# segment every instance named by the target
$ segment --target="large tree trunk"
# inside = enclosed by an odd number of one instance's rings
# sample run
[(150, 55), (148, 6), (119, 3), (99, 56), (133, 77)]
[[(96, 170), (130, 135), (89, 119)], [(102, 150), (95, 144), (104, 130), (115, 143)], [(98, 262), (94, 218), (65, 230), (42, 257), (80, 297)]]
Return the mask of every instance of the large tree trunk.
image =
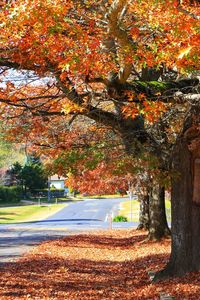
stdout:
[(168, 264), (164, 270), (156, 274), (154, 281), (171, 276), (181, 276), (187, 272), (192, 271), (200, 270), (200, 133), (198, 127), (194, 128), (190, 127), (182, 135), (176, 144), (176, 148), (173, 154), (173, 166), (178, 173), (177, 178), (174, 178), (172, 185), (172, 249), (170, 259)]
[(164, 188), (159, 186), (156, 183), (155, 186), (150, 189), (150, 192), (141, 194), (140, 197), (140, 211), (139, 224), (138, 229), (145, 229), (149, 231), (148, 238), (148, 239), (153, 240), (159, 240), (162, 238), (170, 235), (170, 231), (167, 222), (165, 206), (165, 192)]
[(137, 229), (141, 229), (148, 230), (149, 228), (150, 223), (149, 206), (149, 195), (146, 193), (142, 193), (139, 195), (140, 205), (139, 223)]
[(150, 219), (149, 234), (148, 238), (151, 240), (159, 240), (162, 238), (170, 235), (170, 231), (167, 222), (165, 206), (165, 191), (164, 187), (162, 187), (155, 183), (152, 187), (151, 189), (150, 196)]

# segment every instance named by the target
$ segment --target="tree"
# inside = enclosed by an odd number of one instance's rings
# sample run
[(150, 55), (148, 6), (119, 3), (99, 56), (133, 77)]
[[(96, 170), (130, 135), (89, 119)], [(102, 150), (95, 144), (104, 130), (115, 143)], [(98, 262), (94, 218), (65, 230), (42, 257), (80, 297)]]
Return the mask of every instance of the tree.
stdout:
[(23, 163), (25, 159), (25, 156), (24, 145), (14, 143), (6, 139), (5, 132), (3, 132), (3, 126), (1, 123), (0, 130), (0, 179), (1, 185), (12, 185), (13, 183), (14, 178), (12, 178), (11, 170), (10, 169), (12, 165), (18, 161), (21, 163)]
[[(22, 86), (17, 88), (12, 82), (7, 82), (6, 86), (2, 87), (0, 96), (2, 117), (6, 120), (10, 129), (8, 133), (10, 137), (31, 141), (36, 145), (47, 148), (52, 155), (73, 146), (77, 136), (72, 129), (76, 117), (84, 123), (88, 119), (112, 131), (121, 139), (123, 147), (129, 155), (138, 156), (144, 148), (146, 153), (158, 159), (158, 173), (171, 171), (172, 148), (177, 144), (177, 137), (183, 127), (185, 114), (191, 114), (190, 108), (199, 98), (198, 86), (199, 80), (194, 76), (199, 67), (198, 53), (199, 28), (199, 9), (194, 1), (145, 1), (141, 0), (130, 2), (126, 0), (104, 1), (66, 1), (58, 0), (54, 1), (16, 1), (3, 7), (0, 17), (1, 25), (0, 63), (3, 78), (11, 67), (26, 73)], [(36, 81), (36, 76), (44, 79), (40, 86), (27, 84), (32, 76)], [(182, 229), (186, 233), (185, 226), (176, 228), (172, 236), (173, 242)], [(177, 206), (176, 212), (179, 224), (183, 224), (181, 215)], [(161, 195), (162, 186), (152, 193), (154, 194)], [(199, 246), (199, 239), (193, 239), (193, 245)], [(157, 213), (160, 205), (154, 206), (154, 213), (157, 206)], [(81, 136), (81, 142), (85, 137)]]
[(139, 197), (141, 204), (140, 221), (139, 228), (149, 229), (149, 239), (159, 239), (164, 236), (168, 236), (170, 233), (167, 223), (165, 208), (164, 186), (165, 182), (158, 177), (165, 176), (166, 182), (166, 175), (162, 172), (158, 172), (158, 161), (153, 156), (147, 155), (140, 148), (140, 155), (134, 158), (131, 154), (126, 154), (119, 139), (109, 131), (103, 132), (96, 129), (95, 136), (87, 132), (85, 139), (84, 144), (80, 145), (79, 134), (77, 137), (79, 147), (66, 149), (62, 152), (53, 160), (52, 159), (48, 166), (52, 173), (68, 174), (67, 185), (73, 187), (73, 189), (78, 190), (82, 193), (98, 194), (107, 193), (115, 193), (118, 189), (125, 193), (130, 189), (136, 192), (136, 186), (140, 186), (140, 193)]
[(11, 167), (10, 171), (9, 169), (10, 178), (11, 176), (10, 185), (17, 185), (22, 187), (22, 191), (23, 189), (23, 182), (21, 176), (22, 168), (23, 168), (21, 164), (19, 162), (15, 162)]
[(0, 168), (3, 168), (8, 169), (14, 162), (18, 161), (23, 162), (25, 158), (24, 147), (23, 145), (17, 144), (14, 143), (7, 140), (5, 135), (5, 131), (3, 134), (3, 130), (1, 127), (0, 132)]
[(11, 170), (11, 171), (14, 177), (15, 175), (17, 185), (21, 185), (26, 195), (27, 189), (32, 192), (36, 189), (40, 189), (48, 187), (47, 186), (47, 176), (43, 166), (40, 161), (37, 157), (30, 157), (29, 155), (27, 162), (24, 166), (20, 165), (18, 162), (14, 164)]
[(178, 173), (177, 177), (173, 178), (172, 185), (172, 250), (170, 260), (166, 268), (156, 275), (155, 279), (159, 279), (167, 276), (182, 275), (189, 271), (199, 271), (200, 267), (199, 254), (199, 250), (200, 242), (199, 238), (200, 230), (199, 222), (200, 214), (199, 202), (200, 198), (199, 187), (199, 178), (200, 164), (199, 166), (200, 132), (199, 128), (200, 122), (200, 116), (199, 105), (192, 107), (191, 112), (185, 119), (183, 128), (176, 142), (173, 153), (173, 167)]

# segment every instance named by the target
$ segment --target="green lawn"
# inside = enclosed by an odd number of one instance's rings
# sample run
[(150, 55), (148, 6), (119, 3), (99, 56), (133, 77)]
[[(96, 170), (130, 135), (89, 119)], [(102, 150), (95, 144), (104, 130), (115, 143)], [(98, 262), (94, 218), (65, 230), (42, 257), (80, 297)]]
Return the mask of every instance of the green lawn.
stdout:
[(131, 211), (132, 209), (132, 221), (137, 222), (139, 221), (139, 201), (135, 200), (130, 201), (130, 200), (126, 201), (125, 201), (120, 204), (120, 209), (118, 214), (123, 216), (127, 217), (128, 221), (130, 221), (131, 219)]
[(67, 205), (61, 204), (52, 204), (50, 205), (40, 205), (42, 206), (34, 205), (19, 206), (13, 207), (4, 207), (0, 208), (0, 223), (2, 224), (17, 223), (31, 221), (35, 221), (44, 219), (55, 213)]
[[(139, 207), (140, 205), (138, 200), (132, 200), (132, 204), (130, 200), (123, 202), (120, 205), (120, 209), (118, 213), (118, 215), (122, 215), (128, 218), (128, 221), (130, 221), (131, 217), (131, 209), (132, 211), (132, 221), (134, 222), (138, 222), (139, 220)], [(165, 201), (166, 208), (166, 212), (168, 221), (172, 220), (171, 219), (171, 202), (168, 200)]]

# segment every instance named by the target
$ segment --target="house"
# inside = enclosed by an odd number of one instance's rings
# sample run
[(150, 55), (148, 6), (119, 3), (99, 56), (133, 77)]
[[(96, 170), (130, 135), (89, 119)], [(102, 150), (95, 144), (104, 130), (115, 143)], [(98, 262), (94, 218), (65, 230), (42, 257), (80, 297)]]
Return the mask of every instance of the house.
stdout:
[(63, 189), (67, 188), (65, 186), (65, 182), (66, 178), (58, 175), (56, 174), (51, 176), (50, 175), (49, 181), (50, 179), (50, 187), (53, 188), (59, 189)]

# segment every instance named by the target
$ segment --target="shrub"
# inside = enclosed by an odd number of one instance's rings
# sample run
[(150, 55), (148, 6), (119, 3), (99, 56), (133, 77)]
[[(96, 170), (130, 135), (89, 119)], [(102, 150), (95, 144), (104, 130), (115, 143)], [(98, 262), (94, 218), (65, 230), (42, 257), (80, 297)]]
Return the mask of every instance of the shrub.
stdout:
[(20, 200), (21, 192), (21, 188), (17, 186), (10, 186), (12, 187), (4, 186), (0, 186), (0, 202), (7, 202), (18, 201)]
[(119, 216), (115, 216), (113, 219), (113, 222), (127, 222), (128, 221), (127, 217), (121, 215), (117, 215)]

